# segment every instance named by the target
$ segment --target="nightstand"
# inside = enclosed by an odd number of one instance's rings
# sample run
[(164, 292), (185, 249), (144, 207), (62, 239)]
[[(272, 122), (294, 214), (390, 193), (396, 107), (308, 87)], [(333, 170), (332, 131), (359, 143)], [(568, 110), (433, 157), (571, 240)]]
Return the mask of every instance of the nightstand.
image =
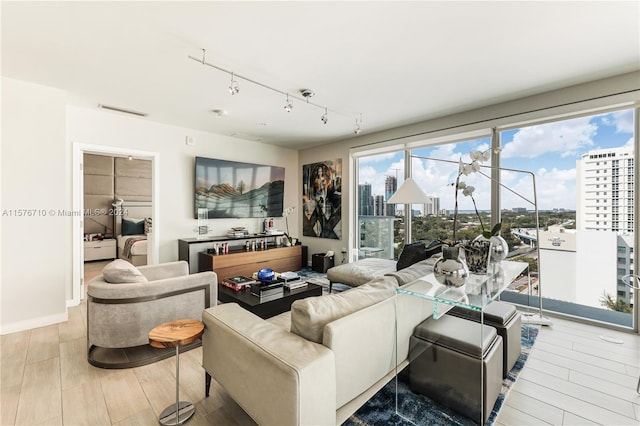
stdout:
[(84, 241), (84, 261), (90, 261), (106, 259), (116, 259), (116, 239), (102, 239), (104, 240)]

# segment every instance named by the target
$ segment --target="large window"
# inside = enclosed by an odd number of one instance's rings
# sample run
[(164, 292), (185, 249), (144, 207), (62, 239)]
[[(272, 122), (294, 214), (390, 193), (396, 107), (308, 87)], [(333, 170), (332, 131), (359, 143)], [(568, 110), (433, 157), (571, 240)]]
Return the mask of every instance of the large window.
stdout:
[[(632, 292), (621, 280), (624, 275), (634, 273), (631, 259), (636, 233), (633, 223), (634, 205), (633, 178), (634, 174), (633, 163), (634, 158), (633, 109), (552, 122), (544, 124), (501, 131), (501, 167), (531, 170), (536, 177), (540, 230), (539, 240), (534, 243), (540, 245), (540, 279), (544, 308), (632, 327)], [(503, 189), (501, 196), (503, 223), (507, 223), (509, 227), (533, 234), (535, 227), (520, 223), (521, 218), (532, 217), (532, 207), (519, 204), (512, 194)], [(518, 178), (509, 172), (502, 172), (501, 183), (531, 194), (530, 180)], [(536, 294), (538, 286), (532, 288)]]
[[(527, 127), (504, 129), (493, 134), (488, 128), (485, 137), (438, 144), (426, 140), (422, 146), (413, 142), (412, 149), (403, 147), (391, 153), (362, 156), (358, 158), (358, 217), (360, 257), (376, 256), (396, 260), (409, 232), (412, 241), (453, 240), (454, 214), (457, 205), (455, 240), (471, 239), (498, 222), (502, 222), (502, 235), (508, 242), (511, 257), (530, 264), (531, 281), (517, 283), (506, 297), (518, 303), (536, 306), (541, 291), (544, 309), (632, 327), (633, 291), (621, 281), (623, 276), (634, 273), (633, 252), (638, 236), (633, 224), (638, 202), (634, 191), (635, 165), (633, 109), (614, 112), (554, 121)], [(483, 164), (495, 168), (460, 178), (475, 188), (471, 197), (454, 191), (460, 160), (468, 162), (470, 151), (491, 152), (494, 164), (488, 161)], [(406, 213), (404, 205), (389, 206), (385, 202), (406, 177), (411, 176), (430, 198), (427, 204), (413, 204)], [(523, 173), (518, 170), (534, 173), (535, 185), (530, 173)], [(494, 172), (499, 164), (501, 171)]]
[[(412, 176), (430, 199), (430, 204), (412, 206), (411, 230), (413, 240), (423, 240), (428, 242), (434, 240), (471, 240), (482, 234), (482, 230), (491, 230), (491, 179), (477, 173), (460, 176), (460, 182), (475, 189), (470, 195), (464, 195), (463, 191), (455, 191), (455, 184), (458, 177), (460, 161), (469, 162), (469, 153), (473, 151), (485, 152), (489, 150), (491, 145), (490, 137), (415, 149), (411, 150), (412, 160)], [(455, 218), (455, 239), (453, 234), (456, 205), (457, 203), (457, 214)], [(485, 163), (486, 167), (490, 165), (489, 161)]]
[(396, 259), (404, 241), (404, 221), (402, 213), (404, 206), (397, 206), (386, 202), (404, 181), (404, 151), (393, 152), (362, 157), (357, 160), (358, 179), (357, 186), (357, 200), (358, 254), (358, 258), (373, 257), (388, 259)]

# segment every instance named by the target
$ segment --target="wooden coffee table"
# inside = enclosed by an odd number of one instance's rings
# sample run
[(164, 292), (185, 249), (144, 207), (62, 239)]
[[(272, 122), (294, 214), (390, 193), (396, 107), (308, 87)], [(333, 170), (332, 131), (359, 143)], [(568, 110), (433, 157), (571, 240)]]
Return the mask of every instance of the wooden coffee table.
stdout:
[(322, 286), (308, 282), (306, 286), (291, 290), (284, 289), (282, 297), (266, 301), (261, 302), (260, 298), (251, 294), (251, 290), (247, 289), (237, 292), (220, 284), (218, 286), (218, 300), (223, 303), (238, 303), (240, 306), (264, 319), (271, 317), (290, 310), (292, 303), (296, 300), (314, 296), (322, 296)]
[(179, 401), (179, 347), (190, 344), (202, 336), (204, 329), (204, 324), (200, 321), (188, 319), (182, 319), (165, 323), (157, 326), (149, 332), (149, 343), (152, 347), (159, 348), (176, 347), (176, 403), (169, 406), (159, 415), (159, 423), (164, 426), (173, 426), (180, 425), (187, 421), (195, 412), (195, 408), (191, 402), (185, 401)]

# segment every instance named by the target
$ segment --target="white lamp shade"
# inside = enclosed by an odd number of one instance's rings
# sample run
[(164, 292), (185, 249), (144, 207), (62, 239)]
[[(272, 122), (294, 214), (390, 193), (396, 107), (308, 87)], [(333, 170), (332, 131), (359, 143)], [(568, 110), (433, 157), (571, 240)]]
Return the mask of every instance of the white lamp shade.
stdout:
[(387, 201), (388, 204), (427, 204), (431, 200), (412, 178), (407, 178), (396, 191)]

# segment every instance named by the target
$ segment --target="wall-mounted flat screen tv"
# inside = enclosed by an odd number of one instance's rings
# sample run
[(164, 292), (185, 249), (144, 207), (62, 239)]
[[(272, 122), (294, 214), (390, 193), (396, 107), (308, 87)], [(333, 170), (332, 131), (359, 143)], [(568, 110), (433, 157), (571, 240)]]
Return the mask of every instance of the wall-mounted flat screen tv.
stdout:
[(283, 210), (285, 169), (280, 167), (199, 157), (195, 157), (195, 208), (194, 215), (195, 219), (202, 218), (206, 213), (206, 218), (253, 218), (282, 216)]

